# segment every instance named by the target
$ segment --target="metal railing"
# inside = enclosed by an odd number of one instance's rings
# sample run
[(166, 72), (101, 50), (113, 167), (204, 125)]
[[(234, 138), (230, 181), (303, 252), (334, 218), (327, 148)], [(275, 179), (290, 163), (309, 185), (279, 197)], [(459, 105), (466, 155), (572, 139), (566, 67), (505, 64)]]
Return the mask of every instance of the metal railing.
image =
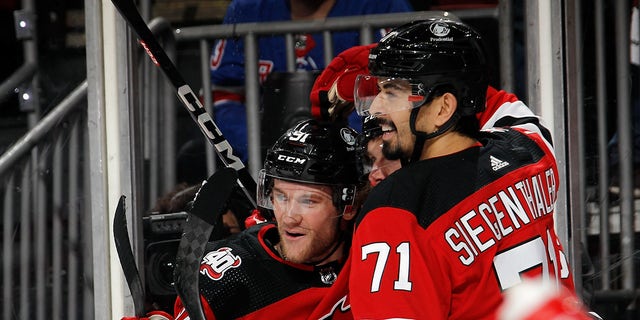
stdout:
[[(212, 41), (216, 39), (235, 37), (242, 38), (245, 44), (245, 92), (247, 112), (247, 132), (249, 161), (248, 166), (254, 177), (262, 166), (259, 106), (260, 87), (258, 72), (257, 40), (262, 36), (270, 35), (284, 36), (287, 55), (287, 72), (295, 71), (294, 39), (295, 34), (301, 33), (321, 33), (325, 49), (324, 60), (326, 65), (333, 59), (333, 53), (332, 32), (345, 31), (359, 31), (361, 44), (368, 44), (374, 42), (374, 33), (376, 29), (394, 27), (412, 20), (429, 18), (435, 15), (441, 16), (442, 12), (427, 11), (419, 12), (369, 15), (354, 17), (328, 18), (324, 20), (253, 23), (246, 23), (231, 25), (218, 25), (181, 28), (174, 31), (177, 43), (192, 42), (199, 42), (201, 47), (206, 47), (210, 50)], [(483, 17), (509, 19), (499, 15), (497, 7), (492, 9), (464, 10), (451, 12), (462, 19), (466, 19)], [(202, 66), (202, 79), (207, 79), (202, 86), (204, 93), (210, 92), (208, 54), (207, 52), (207, 64)], [(512, 70), (512, 55), (501, 58), (501, 70)], [(504, 28), (500, 30), (501, 34), (509, 34), (511, 30), (508, 24), (504, 24)], [(210, 99), (205, 98), (205, 108), (211, 108)]]
[[(640, 251), (637, 247), (640, 243), (640, 200), (633, 196), (633, 181), (634, 171), (640, 170), (632, 161), (640, 155), (634, 155), (633, 145), (638, 143), (632, 135), (632, 100), (630, 60), (630, 7), (625, 1), (616, 1), (605, 10), (605, 1), (593, 1), (593, 21), (576, 19), (574, 24), (577, 28), (575, 48), (577, 58), (592, 69), (584, 70), (583, 77), (576, 79), (576, 90), (579, 104), (568, 112), (584, 113), (579, 124), (585, 135), (589, 134), (596, 142), (590, 151), (580, 155), (586, 159), (591, 160), (590, 169), (580, 168), (580, 176), (583, 187), (587, 189), (583, 209), (572, 212), (572, 218), (585, 226), (579, 230), (585, 257), (589, 257), (593, 263), (582, 279), (589, 288), (592, 303), (607, 313), (634, 318), (638, 317), (638, 298), (640, 294)], [(618, 170), (612, 168), (608, 145), (611, 131), (615, 132), (620, 140), (616, 150), (621, 156)], [(620, 191), (616, 200), (610, 192), (611, 180), (614, 175), (619, 175)], [(578, 14), (583, 10), (588, 11), (583, 2), (575, 1), (573, 8)], [(607, 50), (607, 43), (613, 43), (618, 50), (614, 52)], [(614, 81), (614, 90), (607, 89), (609, 79)], [(616, 17), (607, 25), (606, 14)], [(588, 74), (594, 77), (593, 83), (586, 82)], [(581, 32), (591, 26), (592, 32)], [(589, 111), (597, 116), (589, 117)], [(608, 128), (613, 123), (615, 130)], [(587, 42), (594, 45), (586, 47)]]
[(43, 118), (25, 135), (13, 144), (0, 158), (0, 205), (2, 209), (2, 237), (0, 241), (2, 249), (2, 319), (86, 319), (92, 316), (92, 289), (91, 247), (86, 245), (90, 240), (90, 217), (86, 209), (87, 195), (85, 191), (88, 168), (85, 144), (86, 138), (86, 104), (87, 84), (86, 80)]

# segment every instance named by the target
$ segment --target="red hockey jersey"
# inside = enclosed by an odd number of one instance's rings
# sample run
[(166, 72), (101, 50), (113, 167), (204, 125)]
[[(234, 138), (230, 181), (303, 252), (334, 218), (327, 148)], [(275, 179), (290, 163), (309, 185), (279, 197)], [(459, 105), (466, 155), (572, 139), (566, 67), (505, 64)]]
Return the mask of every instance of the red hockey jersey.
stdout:
[(494, 319), (496, 310), (503, 300), (502, 292), (521, 282), (523, 277), (538, 277), (573, 290), (573, 280), (565, 255), (554, 229), (554, 207), (559, 186), (558, 170), (549, 133), (539, 122), (538, 118), (515, 96), (489, 88), (486, 111), (479, 115), (482, 131), (479, 145), (454, 154), (415, 162), (394, 173), (372, 190), (357, 221), (350, 257), (332, 288), (310, 319), (339, 319), (349, 307), (355, 319)]
[[(342, 266), (337, 260), (320, 266), (314, 266), (292, 263), (281, 258), (272, 245), (280, 240), (275, 224), (264, 223), (252, 227), (230, 238), (210, 243), (200, 265), (199, 285), (205, 317), (210, 320), (217, 319), (304, 319), (316, 306), (330, 288)], [(174, 310), (175, 320), (185, 320), (189, 317), (182, 303), (178, 297)]]

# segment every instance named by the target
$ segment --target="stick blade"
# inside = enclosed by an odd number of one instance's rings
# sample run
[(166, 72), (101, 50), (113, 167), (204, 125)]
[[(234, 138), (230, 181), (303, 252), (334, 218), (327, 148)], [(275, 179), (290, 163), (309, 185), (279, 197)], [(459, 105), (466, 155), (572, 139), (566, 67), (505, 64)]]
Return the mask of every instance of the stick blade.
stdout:
[(214, 173), (200, 189), (197, 194), (191, 211), (183, 228), (183, 234), (177, 250), (174, 276), (175, 288), (192, 320), (205, 320), (200, 299), (198, 280), (201, 260), (203, 256), (206, 245), (218, 219), (226, 210), (228, 200), (232, 193), (237, 177), (237, 172), (231, 168), (223, 168)]
[(132, 249), (127, 227), (125, 200), (126, 197), (123, 194), (120, 198), (114, 215), (113, 228), (114, 239), (116, 248), (124, 274), (126, 280), (133, 299), (135, 315), (142, 316), (145, 314), (144, 305), (144, 297), (145, 295), (138, 269), (136, 265), (135, 258)]

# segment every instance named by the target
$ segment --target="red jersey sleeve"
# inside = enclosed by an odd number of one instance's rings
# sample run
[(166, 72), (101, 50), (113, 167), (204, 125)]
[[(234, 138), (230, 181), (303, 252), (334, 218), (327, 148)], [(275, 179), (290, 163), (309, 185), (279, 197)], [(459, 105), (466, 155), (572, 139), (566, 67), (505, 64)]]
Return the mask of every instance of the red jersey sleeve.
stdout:
[(545, 127), (540, 118), (532, 112), (525, 103), (520, 100), (514, 94), (499, 90), (489, 86), (486, 95), (486, 109), (476, 115), (482, 131), (491, 130), (492, 128), (507, 127), (518, 128), (534, 132), (539, 134), (545, 139), (548, 144), (551, 144), (552, 140), (549, 130)]

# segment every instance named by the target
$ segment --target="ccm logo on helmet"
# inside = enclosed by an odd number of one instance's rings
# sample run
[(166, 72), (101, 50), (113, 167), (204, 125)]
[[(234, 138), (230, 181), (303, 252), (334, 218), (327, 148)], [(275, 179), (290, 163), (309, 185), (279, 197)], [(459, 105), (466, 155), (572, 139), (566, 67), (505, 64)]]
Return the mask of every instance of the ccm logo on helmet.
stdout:
[(289, 163), (298, 164), (303, 164), (305, 163), (307, 159), (299, 158), (291, 156), (283, 155), (278, 155), (277, 160), (280, 161), (284, 161)]

